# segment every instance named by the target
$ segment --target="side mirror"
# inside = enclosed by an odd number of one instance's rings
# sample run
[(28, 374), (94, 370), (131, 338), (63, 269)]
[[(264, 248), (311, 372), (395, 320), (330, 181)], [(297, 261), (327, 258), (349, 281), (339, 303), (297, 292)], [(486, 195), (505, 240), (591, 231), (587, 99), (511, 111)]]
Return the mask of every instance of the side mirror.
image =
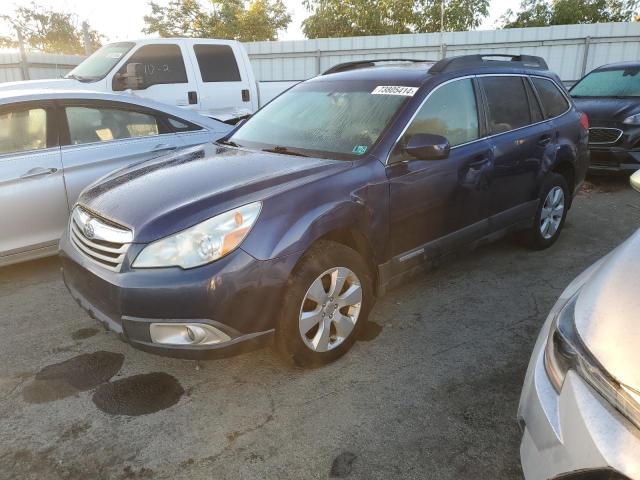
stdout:
[(631, 185), (636, 191), (640, 192), (640, 170), (638, 170), (630, 177), (630, 181)]
[(435, 160), (446, 159), (449, 155), (450, 149), (450, 145), (447, 139), (443, 136), (431, 134), (416, 134), (409, 138), (404, 150), (407, 154), (417, 159), (424, 160)]
[(117, 73), (114, 77), (114, 84), (113, 89), (116, 90), (127, 90), (125, 89), (138, 90), (143, 89), (144, 85), (144, 65), (140, 63), (131, 63), (127, 64), (125, 73)]

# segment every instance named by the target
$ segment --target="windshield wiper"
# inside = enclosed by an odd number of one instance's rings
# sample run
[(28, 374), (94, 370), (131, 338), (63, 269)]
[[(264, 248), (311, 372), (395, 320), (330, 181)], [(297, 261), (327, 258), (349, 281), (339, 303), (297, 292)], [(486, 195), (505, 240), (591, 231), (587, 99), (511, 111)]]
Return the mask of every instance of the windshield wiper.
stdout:
[(216, 142), (216, 143), (228, 146), (235, 147), (240, 147), (242, 146), (233, 141), (226, 139), (221, 139)]
[(80, 76), (76, 74), (69, 74), (64, 77), (76, 80), (84, 83), (88, 83), (92, 81), (93, 81), (93, 77), (88, 77)]
[(309, 157), (309, 155), (304, 154), (298, 151), (287, 148), (289, 147), (279, 146), (274, 146), (274, 147), (266, 149), (262, 149), (262, 151), (271, 153), (275, 153), (296, 156), (305, 157)]

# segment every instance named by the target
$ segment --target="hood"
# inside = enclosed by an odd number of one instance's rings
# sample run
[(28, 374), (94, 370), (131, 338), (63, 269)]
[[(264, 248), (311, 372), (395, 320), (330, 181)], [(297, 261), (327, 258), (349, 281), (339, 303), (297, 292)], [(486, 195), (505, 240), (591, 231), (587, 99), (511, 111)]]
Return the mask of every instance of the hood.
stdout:
[(621, 383), (640, 391), (640, 229), (634, 235), (612, 252), (584, 285), (577, 300), (575, 312), (576, 329), (585, 346), (609, 373)]
[(116, 171), (87, 188), (81, 194), (77, 203), (105, 218), (128, 227), (134, 231), (134, 243), (147, 243), (179, 231), (233, 208), (258, 200), (263, 200), (288, 188), (292, 188), (350, 167), (352, 162), (311, 158), (224, 147), (216, 144), (205, 144), (167, 156), (163, 156)]
[(635, 99), (631, 98), (616, 98), (599, 97), (595, 98), (572, 98), (578, 110), (587, 114), (591, 125), (605, 125), (609, 123), (619, 123), (629, 116), (640, 112), (640, 98)]
[(49, 88), (60, 89), (77, 89), (81, 88), (85, 90), (90, 88), (88, 83), (83, 83), (73, 79), (66, 79), (63, 78), (59, 79), (34, 80), (0, 83), (0, 91), (13, 90), (40, 90)]

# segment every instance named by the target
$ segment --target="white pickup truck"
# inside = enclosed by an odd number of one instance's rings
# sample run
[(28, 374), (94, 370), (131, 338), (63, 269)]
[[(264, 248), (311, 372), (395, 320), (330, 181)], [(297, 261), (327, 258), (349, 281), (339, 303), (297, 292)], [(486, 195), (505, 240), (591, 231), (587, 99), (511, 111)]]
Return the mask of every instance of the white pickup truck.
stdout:
[(0, 84), (0, 90), (17, 89), (44, 89), (48, 88), (129, 93), (161, 102), (194, 110), (204, 115), (229, 122), (255, 112), (261, 106), (298, 81), (256, 82), (247, 52), (241, 43), (231, 40), (180, 38), (167, 38), (119, 42), (105, 45), (87, 58), (62, 79), (25, 81)]

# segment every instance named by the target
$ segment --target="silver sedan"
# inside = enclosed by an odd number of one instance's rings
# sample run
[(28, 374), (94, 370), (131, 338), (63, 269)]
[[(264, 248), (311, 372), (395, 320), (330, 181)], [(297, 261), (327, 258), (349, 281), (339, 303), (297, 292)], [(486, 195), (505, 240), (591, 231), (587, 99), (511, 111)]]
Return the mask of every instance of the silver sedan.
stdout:
[(225, 135), (233, 127), (187, 110), (162, 104), (134, 96), (92, 92), (44, 90), (42, 91), (12, 91), (0, 92), (0, 266), (57, 253), (58, 240), (67, 223), (70, 211), (82, 189), (99, 178), (114, 170), (167, 153), (173, 150), (217, 140)]
[[(519, 405), (518, 418), (523, 430), (521, 448), (521, 463), (527, 480), (558, 478), (575, 480), (598, 479), (640, 479), (640, 295), (640, 229), (634, 235), (575, 279), (567, 288), (551, 311), (534, 348)], [(636, 172), (631, 181), (634, 188), (640, 191), (640, 172)]]

